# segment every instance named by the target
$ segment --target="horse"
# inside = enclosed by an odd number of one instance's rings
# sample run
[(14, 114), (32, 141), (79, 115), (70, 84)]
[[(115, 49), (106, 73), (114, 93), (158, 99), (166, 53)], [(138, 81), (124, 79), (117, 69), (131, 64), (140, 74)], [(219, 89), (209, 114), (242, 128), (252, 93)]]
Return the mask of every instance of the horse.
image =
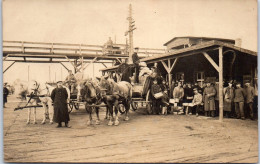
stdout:
[[(41, 124), (45, 124), (46, 120), (46, 116), (47, 118), (49, 115), (50, 122), (48, 123), (53, 124), (53, 109), (52, 100), (50, 96), (52, 91), (55, 87), (52, 86), (46, 83), (40, 83), (35, 80), (33, 80), (29, 82), (28, 89), (28, 93), (30, 93), (26, 96), (27, 104), (27, 105), (31, 106), (38, 105), (42, 105), (44, 110), (43, 119), (41, 123)], [(28, 108), (28, 113), (27, 122), (25, 123), (29, 124), (30, 122), (31, 108)], [(32, 107), (34, 108), (34, 119), (33, 124), (37, 124), (36, 119), (36, 107)], [(70, 96), (69, 88), (65, 87), (67, 91), (69, 96)]]
[[(95, 107), (95, 105), (97, 105), (101, 104), (101, 92), (99, 88), (97, 86), (93, 81), (88, 80), (83, 82), (79, 84), (78, 85), (78, 94), (79, 92), (82, 99), (82, 101), (85, 102), (85, 108), (86, 110), (89, 114), (89, 119), (87, 123), (87, 125), (91, 125), (92, 123), (92, 115), (94, 108), (96, 113), (97, 118), (95, 124), (98, 125), (100, 124), (99, 111), (99, 107)], [(89, 105), (93, 105), (93, 107), (91, 106)]]
[[(108, 79), (108, 77), (102, 77), (100, 78), (96, 78), (99, 80), (99, 84), (101, 89), (101, 95), (103, 99), (103, 100), (107, 105), (110, 115), (110, 119), (108, 125), (110, 126), (114, 124), (115, 126), (119, 125), (118, 115), (119, 101), (122, 101), (122, 103), (124, 106), (126, 110), (125, 115), (125, 119), (123, 120), (129, 120), (128, 112), (129, 112), (132, 95), (132, 86), (129, 82), (123, 81), (121, 81), (117, 83), (112, 79)], [(115, 120), (113, 124), (113, 121), (113, 106), (115, 109)]]

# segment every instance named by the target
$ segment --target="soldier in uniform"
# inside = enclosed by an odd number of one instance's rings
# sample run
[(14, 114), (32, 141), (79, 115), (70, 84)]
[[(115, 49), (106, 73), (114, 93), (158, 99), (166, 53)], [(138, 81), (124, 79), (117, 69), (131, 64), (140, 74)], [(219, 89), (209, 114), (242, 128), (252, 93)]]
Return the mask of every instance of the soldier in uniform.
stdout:
[(66, 77), (65, 82), (66, 83), (67, 83), (69, 88), (72, 94), (74, 91), (75, 86), (76, 88), (76, 79), (71, 70), (67, 71), (69, 72), (69, 75)]
[(245, 97), (244, 89), (242, 88), (240, 83), (238, 81), (236, 84), (236, 88), (234, 92), (234, 99), (235, 107), (236, 115), (237, 119), (241, 119), (240, 118), (243, 120), (245, 119), (244, 110), (244, 95)]
[[(245, 91), (245, 100), (247, 108), (247, 112), (249, 112), (250, 116), (251, 120), (255, 119), (254, 118), (253, 111), (253, 107), (254, 93), (255, 95), (254, 90), (255, 89), (251, 86), (249, 81), (246, 81), (245, 84), (245, 89), (244, 87)], [(249, 111), (248, 110), (249, 108)]]
[(214, 117), (215, 115), (215, 99), (214, 99), (216, 94), (216, 90), (215, 89), (208, 80), (206, 83), (206, 86), (203, 92), (203, 100), (204, 104), (205, 116), (210, 116)]
[(233, 105), (234, 95), (234, 88), (232, 86), (233, 81), (232, 80), (228, 82), (228, 86), (224, 88), (224, 110), (225, 114), (227, 117), (231, 117), (231, 113)]

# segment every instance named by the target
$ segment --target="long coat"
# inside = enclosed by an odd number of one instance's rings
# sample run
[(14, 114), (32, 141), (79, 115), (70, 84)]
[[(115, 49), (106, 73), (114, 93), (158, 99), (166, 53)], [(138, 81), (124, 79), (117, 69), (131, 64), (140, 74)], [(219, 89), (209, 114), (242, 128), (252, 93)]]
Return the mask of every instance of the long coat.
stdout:
[(66, 122), (70, 121), (68, 110), (67, 103), (68, 94), (65, 88), (56, 88), (52, 91), (51, 96), (51, 98), (54, 103), (54, 121), (58, 123), (62, 122)]
[(231, 87), (227, 87), (225, 88), (224, 89), (224, 109), (222, 110), (226, 111), (231, 112), (232, 108), (232, 104), (234, 99), (234, 89), (233, 87), (229, 88)]
[(9, 93), (9, 91), (5, 86), (3, 89), (3, 102), (6, 103), (7, 101), (7, 97)]
[(206, 87), (203, 92), (204, 109), (206, 111), (210, 111), (215, 110), (215, 102), (214, 98), (216, 94), (216, 91), (214, 87), (210, 86), (208, 87)]

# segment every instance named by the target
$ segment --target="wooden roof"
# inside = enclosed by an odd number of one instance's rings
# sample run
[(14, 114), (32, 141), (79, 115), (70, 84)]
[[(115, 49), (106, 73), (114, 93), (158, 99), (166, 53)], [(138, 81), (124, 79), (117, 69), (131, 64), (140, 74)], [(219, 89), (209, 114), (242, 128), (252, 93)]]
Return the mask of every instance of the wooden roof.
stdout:
[(168, 53), (165, 54), (152, 57), (149, 57), (141, 59), (141, 61), (149, 63), (152, 63), (157, 62), (161, 60), (172, 59), (174, 58), (187, 56), (196, 54), (217, 48), (221, 46), (225, 47), (238, 51), (254, 56), (257, 56), (257, 52), (256, 52), (239, 47), (230, 44), (215, 40), (213, 40), (200, 44), (196, 45), (186, 48), (181, 49)]
[(217, 38), (205, 37), (196, 37), (188, 36), (184, 36), (182, 37), (175, 37), (169, 41), (164, 44), (164, 46), (166, 46), (173, 41), (180, 38), (184, 38), (197, 39), (212, 40), (217, 40), (221, 41), (228, 42), (235, 44), (235, 40), (221, 38)]
[[(148, 63), (154, 63), (163, 60), (169, 59), (173, 59), (178, 57), (182, 57), (192, 55), (198, 54), (203, 52), (215, 49), (221, 46), (229, 48), (237, 51), (251, 55), (257, 57), (257, 52), (252, 51), (250, 50), (235, 46), (231, 44), (230, 44), (215, 40), (211, 40), (213, 41), (210, 41), (200, 44), (185, 48), (177, 50), (173, 52), (162, 54), (164, 55), (159, 55), (151, 57), (140, 59), (140, 61)], [(117, 69), (119, 67), (117, 66), (113, 66), (113, 67), (101, 69), (100, 71), (113, 71)]]

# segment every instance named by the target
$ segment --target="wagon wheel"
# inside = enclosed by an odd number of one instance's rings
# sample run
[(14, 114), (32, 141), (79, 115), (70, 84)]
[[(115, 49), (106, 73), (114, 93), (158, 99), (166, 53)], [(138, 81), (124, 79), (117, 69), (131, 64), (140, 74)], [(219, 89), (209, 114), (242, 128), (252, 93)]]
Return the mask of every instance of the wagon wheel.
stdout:
[(122, 115), (123, 114), (125, 113), (125, 109), (124, 105), (120, 104), (119, 105), (119, 111)]
[(146, 97), (146, 105), (147, 113), (149, 114), (153, 113), (152, 112), (151, 102), (152, 102), (150, 94), (150, 90), (148, 90)]
[(73, 109), (74, 103), (74, 102), (70, 100), (69, 105), (68, 103), (69, 107), (68, 111), (70, 114)]

